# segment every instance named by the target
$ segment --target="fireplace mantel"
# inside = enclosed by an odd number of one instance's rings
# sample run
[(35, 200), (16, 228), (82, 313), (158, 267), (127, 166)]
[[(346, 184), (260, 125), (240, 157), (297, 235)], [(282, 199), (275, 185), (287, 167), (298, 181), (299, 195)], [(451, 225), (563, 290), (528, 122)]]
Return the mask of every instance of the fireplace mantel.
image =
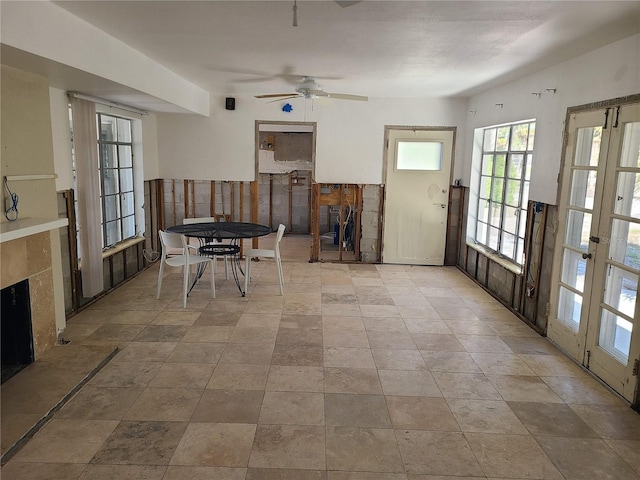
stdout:
[(25, 218), (10, 222), (6, 222), (0, 223), (0, 243), (1, 243), (25, 237), (39, 233), (56, 229), (68, 225), (68, 219), (64, 218), (49, 219), (37, 218)]

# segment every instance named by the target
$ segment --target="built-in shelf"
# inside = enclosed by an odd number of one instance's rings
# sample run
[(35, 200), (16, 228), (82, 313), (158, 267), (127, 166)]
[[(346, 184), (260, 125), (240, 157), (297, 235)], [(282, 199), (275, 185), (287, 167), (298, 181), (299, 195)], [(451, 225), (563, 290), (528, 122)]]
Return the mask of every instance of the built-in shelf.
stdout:
[(25, 218), (10, 222), (6, 222), (0, 223), (0, 243), (2, 243), (13, 240), (48, 231), (67, 226), (68, 224), (68, 219), (64, 218), (49, 219), (37, 218)]

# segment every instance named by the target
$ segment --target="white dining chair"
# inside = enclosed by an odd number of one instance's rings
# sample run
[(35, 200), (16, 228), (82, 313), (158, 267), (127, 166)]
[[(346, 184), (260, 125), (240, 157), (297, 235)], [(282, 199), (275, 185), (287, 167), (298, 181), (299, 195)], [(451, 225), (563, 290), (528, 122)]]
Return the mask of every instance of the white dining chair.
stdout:
[[(183, 224), (185, 225), (199, 223), (208, 223), (217, 221), (215, 217), (195, 217), (191, 218), (183, 218)], [(225, 280), (228, 280), (228, 266), (227, 255), (222, 256), (224, 264)], [(213, 255), (214, 263), (215, 267), (217, 264), (217, 257)], [(222, 243), (222, 240), (217, 240), (212, 243)], [(214, 267), (214, 273), (217, 269)]]
[[(183, 273), (183, 308), (186, 308), (187, 302), (187, 297), (191, 282), (191, 266), (204, 264), (209, 262), (211, 270), (211, 292), (212, 298), (215, 298), (215, 286), (213, 270), (214, 267), (213, 258), (190, 253), (186, 237), (180, 234), (165, 232), (160, 230), (159, 235), (162, 245), (162, 253), (157, 285), (157, 290), (156, 299), (160, 298), (161, 289), (165, 264), (174, 267), (182, 267)], [(172, 251), (181, 250), (182, 254), (176, 255), (170, 253), (170, 248)]]
[(283, 296), (283, 288), (284, 282), (279, 245), (285, 230), (285, 225), (280, 224), (277, 231), (275, 245), (273, 250), (265, 249), (247, 249), (244, 251), (245, 257), (245, 278), (244, 291), (247, 292), (249, 281), (250, 283), (250, 277), (251, 259), (257, 257), (270, 258), (274, 258), (279, 283), (280, 293)]

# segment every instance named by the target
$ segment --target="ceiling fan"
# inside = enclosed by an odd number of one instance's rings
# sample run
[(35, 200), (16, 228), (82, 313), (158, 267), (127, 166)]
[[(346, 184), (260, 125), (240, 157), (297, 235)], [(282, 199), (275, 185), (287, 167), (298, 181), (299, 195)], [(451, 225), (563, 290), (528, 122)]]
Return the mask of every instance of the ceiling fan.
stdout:
[(302, 77), (302, 82), (296, 86), (295, 93), (272, 94), (260, 95), (255, 96), (255, 98), (274, 98), (278, 100), (284, 100), (302, 97), (306, 99), (313, 99), (323, 97), (345, 100), (368, 101), (368, 97), (364, 96), (348, 94), (333, 93), (325, 92), (320, 84), (319, 85), (314, 77), (308, 76)]

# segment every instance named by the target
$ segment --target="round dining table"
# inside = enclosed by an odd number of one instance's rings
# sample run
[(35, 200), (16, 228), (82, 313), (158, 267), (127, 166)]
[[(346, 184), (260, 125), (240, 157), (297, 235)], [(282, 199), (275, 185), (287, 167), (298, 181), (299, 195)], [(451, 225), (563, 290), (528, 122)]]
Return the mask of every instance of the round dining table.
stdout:
[[(226, 256), (230, 259), (232, 274), (241, 295), (246, 296), (243, 287), (243, 282), (240, 282), (240, 274), (244, 275), (239, 257), (241, 240), (263, 236), (270, 234), (272, 230), (269, 226), (246, 222), (231, 222), (222, 221), (218, 222), (209, 222), (185, 224), (168, 227), (166, 231), (173, 233), (179, 233), (191, 238), (196, 238), (200, 241), (199, 254), (206, 256)], [(192, 287), (203, 274), (206, 264), (203, 264), (203, 268), (198, 271)], [(228, 240), (228, 243), (220, 243), (224, 240)]]

